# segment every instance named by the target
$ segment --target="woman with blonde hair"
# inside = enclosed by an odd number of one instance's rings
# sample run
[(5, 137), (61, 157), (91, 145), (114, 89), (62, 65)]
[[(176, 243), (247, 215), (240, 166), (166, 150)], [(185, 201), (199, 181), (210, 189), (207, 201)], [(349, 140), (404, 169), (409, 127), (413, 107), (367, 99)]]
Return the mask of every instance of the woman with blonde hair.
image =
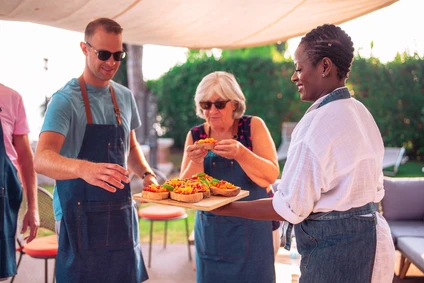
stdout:
[[(234, 76), (226, 72), (213, 72), (204, 77), (197, 87), (195, 98), (196, 112), (199, 117), (205, 119), (205, 123), (194, 127), (188, 132), (185, 144), (185, 150), (181, 167), (181, 179), (203, 171), (217, 179), (223, 179), (249, 191), (249, 196), (242, 200), (254, 200), (267, 197), (267, 188), (278, 178), (279, 170), (275, 146), (269, 131), (262, 119), (256, 116), (243, 115), (246, 109), (245, 97)], [(196, 277), (198, 283), (219, 282), (270, 283), (275, 281), (274, 258), (272, 232), (272, 222), (252, 220), (235, 217), (218, 216), (210, 212), (198, 211), (196, 215), (195, 232), (196, 260)], [(197, 148), (194, 144), (198, 139), (213, 138), (218, 141), (213, 150)]]

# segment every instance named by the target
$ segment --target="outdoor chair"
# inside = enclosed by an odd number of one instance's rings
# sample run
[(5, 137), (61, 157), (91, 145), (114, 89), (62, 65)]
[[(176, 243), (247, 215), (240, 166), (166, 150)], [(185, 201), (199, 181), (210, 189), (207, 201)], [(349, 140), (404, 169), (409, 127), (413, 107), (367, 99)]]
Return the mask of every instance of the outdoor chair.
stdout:
[[(408, 161), (408, 157), (404, 155), (405, 153), (405, 148), (403, 147), (385, 147), (385, 149), (382, 166), (384, 175), (389, 176), (394, 176), (397, 174), (399, 166), (402, 164), (406, 163)], [(387, 168), (391, 168), (389, 167), (393, 167), (392, 171), (387, 170)]]
[(419, 269), (424, 272), (424, 259), (422, 256), (424, 252), (424, 178), (419, 177), (399, 178), (384, 177), (384, 185), (385, 195), (381, 202), (382, 213), (388, 223), (395, 248), (401, 252), (401, 258), (399, 266), (399, 276), (402, 280), (406, 275), (411, 262)]
[[(159, 221), (164, 221), (164, 244), (163, 248), (166, 249), (167, 239), (167, 235), (168, 221), (179, 220), (185, 219), (185, 221), (187, 240), (189, 236), (188, 223), (188, 216), (185, 209), (180, 207), (176, 207), (163, 205), (152, 205), (142, 208), (138, 208), (138, 213), (139, 219), (150, 221), (149, 242), (148, 268), (152, 267), (151, 266), (151, 259), (153, 236), (153, 230), (154, 222)], [(134, 174), (132, 173), (130, 176), (130, 183), (132, 194), (139, 193), (143, 190), (143, 180)], [(168, 180), (167, 176), (162, 172), (156, 168), (152, 168), (157, 178), (158, 183), (161, 184)], [(191, 262), (191, 257), (190, 246), (189, 242), (187, 242), (188, 247), (189, 259)]]
[(185, 209), (181, 207), (168, 206), (164, 205), (152, 205), (138, 210), (138, 214), (139, 218), (150, 221), (149, 242), (148, 268), (152, 267), (151, 266), (151, 259), (153, 236), (153, 226), (154, 222), (159, 221), (165, 221), (164, 236), (164, 243), (163, 248), (166, 250), (168, 221), (179, 220), (184, 219), (185, 221), (186, 235), (188, 251), (189, 260), (192, 260), (189, 240), (188, 216)]
[(288, 150), (290, 144), (292, 132), (297, 124), (297, 122), (283, 122), (282, 125), (282, 138), (281, 143), (277, 151), (278, 161), (281, 161), (286, 159), (287, 158)]
[[(48, 283), (48, 259), (56, 259), (58, 247), (57, 236), (58, 235), (54, 234), (48, 236), (38, 237), (26, 245), (23, 241), (23, 237), (19, 236), (17, 239), (18, 245), (17, 251), (19, 252), (18, 269), (23, 255), (26, 254), (34, 258), (45, 259), (45, 283)], [(40, 227), (54, 233), (55, 231), (55, 222), (53, 208), (53, 197), (48, 191), (41, 187), (38, 187), (37, 191), (39, 215), (40, 219)], [(19, 211), (19, 215), (20, 227), (22, 227), (22, 222), (24, 214), (26, 210), (26, 203), (23, 202)], [(53, 277), (53, 282), (55, 282), (55, 270), (54, 268)], [(15, 277), (13, 277), (10, 283), (13, 283)]]

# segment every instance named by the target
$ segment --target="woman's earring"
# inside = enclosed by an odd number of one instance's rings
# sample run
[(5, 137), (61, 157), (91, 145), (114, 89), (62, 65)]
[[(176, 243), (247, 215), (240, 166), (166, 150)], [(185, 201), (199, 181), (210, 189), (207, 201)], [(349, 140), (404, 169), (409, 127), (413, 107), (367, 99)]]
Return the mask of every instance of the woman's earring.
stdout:
[(323, 72), (322, 77), (325, 77), (325, 74)]

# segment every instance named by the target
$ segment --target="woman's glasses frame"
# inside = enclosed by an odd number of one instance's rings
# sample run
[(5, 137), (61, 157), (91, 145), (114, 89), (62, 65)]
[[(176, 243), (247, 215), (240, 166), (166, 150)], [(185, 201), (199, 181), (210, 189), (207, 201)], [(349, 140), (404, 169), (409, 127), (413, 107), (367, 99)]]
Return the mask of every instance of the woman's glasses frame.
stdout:
[(102, 61), (107, 61), (113, 55), (114, 60), (117, 61), (122, 61), (126, 56), (126, 51), (118, 51), (113, 53), (107, 50), (96, 50), (89, 42), (85, 42), (89, 47), (93, 49), (93, 50), (97, 55), (98, 59)]
[(219, 100), (214, 102), (208, 101), (200, 101), (199, 103), (200, 107), (204, 110), (210, 110), (213, 104), (218, 110), (221, 110), (225, 108), (227, 103), (231, 101), (232, 100), (228, 100), (224, 101)]

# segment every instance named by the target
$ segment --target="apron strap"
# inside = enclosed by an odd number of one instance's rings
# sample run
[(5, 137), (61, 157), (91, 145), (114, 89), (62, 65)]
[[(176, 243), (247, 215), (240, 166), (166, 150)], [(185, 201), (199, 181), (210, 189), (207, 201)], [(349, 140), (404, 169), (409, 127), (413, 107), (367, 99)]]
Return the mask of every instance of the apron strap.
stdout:
[(355, 207), (350, 209), (346, 211), (334, 211), (324, 212), (312, 213), (304, 220), (332, 220), (349, 218), (354, 216), (371, 214), (377, 211), (376, 207), (377, 209), (378, 204), (371, 202), (363, 206), (359, 207)]
[(335, 90), (328, 95), (318, 106), (317, 108), (319, 108), (333, 101), (339, 100), (342, 99), (346, 99), (351, 97), (349, 90), (345, 87)]
[(120, 116), (120, 111), (116, 98), (114, 90), (112, 86), (110, 84), (110, 90), (114, 107), (115, 115), (116, 118), (119, 126), (120, 125), (122, 124), (121, 114)]
[[(91, 110), (87, 91), (85, 82), (83, 76), (81, 75), (78, 79), (80, 86), (85, 108), (87, 120), (88, 125), (89, 124), (93, 124), (93, 122)], [(113, 87), (109, 84), (112, 100), (114, 108), (115, 115), (118, 125), (121, 125), (122, 123), (119, 106), (118, 105)]]
[(80, 86), (85, 107), (87, 122), (87, 124), (92, 124), (92, 116), (91, 112), (90, 105), (87, 93), (86, 86), (85, 82), (82, 76), (82, 75), (78, 78)]

